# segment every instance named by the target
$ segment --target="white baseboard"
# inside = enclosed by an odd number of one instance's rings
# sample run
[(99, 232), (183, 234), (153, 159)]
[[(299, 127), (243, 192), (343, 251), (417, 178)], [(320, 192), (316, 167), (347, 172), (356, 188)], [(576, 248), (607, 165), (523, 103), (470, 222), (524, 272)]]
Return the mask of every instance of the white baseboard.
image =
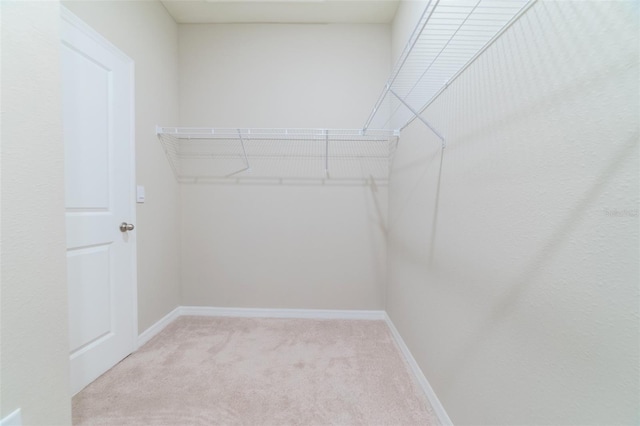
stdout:
[(179, 315), (206, 316), (245, 317), (254, 318), (289, 318), (312, 319), (341, 319), (364, 320), (385, 320), (385, 312), (381, 310), (330, 310), (308, 309), (273, 309), (251, 308), (234, 308), (212, 307), (188, 306), (182, 306)]
[(449, 417), (430, 384), (411, 353), (395, 326), (386, 312), (384, 314), (386, 322), (390, 329), (396, 343), (399, 349), (405, 358), (417, 380), (419, 385), (426, 395), (436, 415), (443, 426), (453, 425), (453, 423)]
[(146, 330), (138, 336), (137, 341), (137, 348), (139, 348), (149, 341), (165, 328), (168, 325), (180, 316), (181, 307), (177, 307), (169, 313)]
[(0, 421), (0, 426), (21, 426), (22, 424), (21, 414), (21, 410), (22, 409), (18, 408), (1, 420)]

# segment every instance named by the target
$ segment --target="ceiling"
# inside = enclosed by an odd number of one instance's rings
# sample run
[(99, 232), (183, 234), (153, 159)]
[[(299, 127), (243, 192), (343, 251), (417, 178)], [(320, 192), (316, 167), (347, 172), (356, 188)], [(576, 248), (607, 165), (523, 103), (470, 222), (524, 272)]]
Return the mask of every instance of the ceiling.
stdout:
[(400, 0), (282, 0), (278, 1), (266, 0), (161, 0), (168, 11), (173, 17), (177, 23), (187, 24), (200, 23), (372, 23), (388, 23), (393, 20)]

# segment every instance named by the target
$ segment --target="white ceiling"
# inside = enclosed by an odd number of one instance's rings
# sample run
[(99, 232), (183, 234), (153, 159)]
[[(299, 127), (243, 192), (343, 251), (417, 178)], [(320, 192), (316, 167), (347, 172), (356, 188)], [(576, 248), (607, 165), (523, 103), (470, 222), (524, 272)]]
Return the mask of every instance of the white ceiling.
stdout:
[(278, 1), (266, 0), (161, 0), (168, 11), (178, 23), (332, 23), (389, 23), (395, 15), (400, 0), (282, 0)]

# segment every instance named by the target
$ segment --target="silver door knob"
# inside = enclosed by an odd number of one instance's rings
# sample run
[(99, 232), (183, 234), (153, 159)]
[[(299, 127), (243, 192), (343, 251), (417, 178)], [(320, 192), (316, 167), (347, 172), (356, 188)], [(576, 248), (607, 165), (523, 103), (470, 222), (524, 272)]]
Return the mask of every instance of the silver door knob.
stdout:
[(119, 227), (119, 228), (121, 232), (125, 232), (133, 230), (136, 227), (132, 224), (127, 224), (126, 222), (122, 222)]

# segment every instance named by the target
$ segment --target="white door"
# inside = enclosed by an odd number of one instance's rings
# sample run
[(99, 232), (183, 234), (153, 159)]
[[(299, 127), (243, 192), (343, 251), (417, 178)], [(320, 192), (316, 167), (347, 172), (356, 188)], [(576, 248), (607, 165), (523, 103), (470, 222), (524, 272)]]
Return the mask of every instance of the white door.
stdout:
[(136, 306), (135, 230), (120, 231), (120, 223), (133, 224), (135, 211), (134, 187), (133, 90), (133, 62), (65, 9), (62, 16), (61, 41), (62, 87), (65, 157), (66, 213), (71, 379), (72, 394), (76, 393), (133, 351), (137, 333)]

